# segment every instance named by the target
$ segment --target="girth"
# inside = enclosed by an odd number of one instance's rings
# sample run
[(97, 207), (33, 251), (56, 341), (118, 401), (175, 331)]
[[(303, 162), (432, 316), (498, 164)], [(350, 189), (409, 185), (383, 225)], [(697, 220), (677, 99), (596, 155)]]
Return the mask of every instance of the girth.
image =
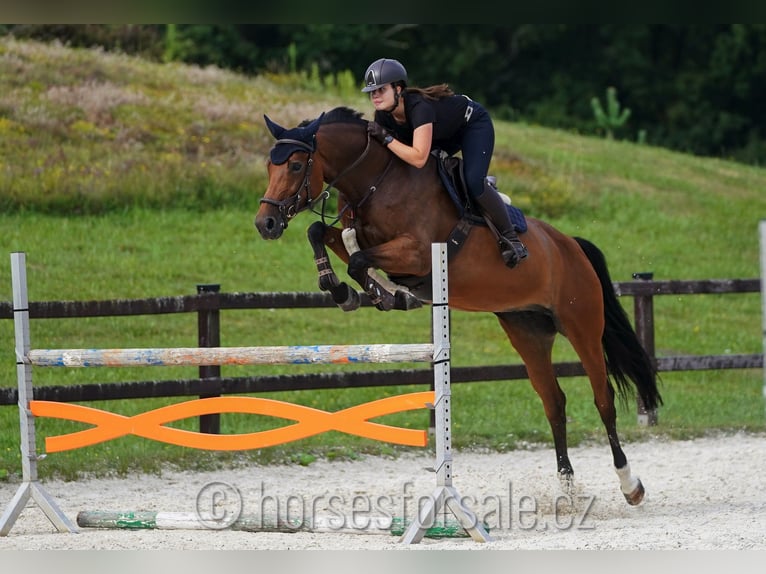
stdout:
[[(480, 225), (485, 224), (483, 219), (471, 214), (466, 213), (458, 222), (449, 235), (447, 241), (447, 251), (448, 261), (450, 261), (459, 253), (468, 237), (472, 228), (476, 225)], [(432, 289), (432, 272), (424, 276), (404, 275), (388, 275), (389, 280), (406, 287), (418, 298), (425, 301), (431, 301), (433, 296)]]

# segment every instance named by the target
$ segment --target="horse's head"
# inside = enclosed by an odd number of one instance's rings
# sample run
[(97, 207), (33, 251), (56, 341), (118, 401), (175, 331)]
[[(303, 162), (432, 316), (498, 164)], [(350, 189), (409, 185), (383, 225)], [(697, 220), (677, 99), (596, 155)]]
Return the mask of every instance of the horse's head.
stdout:
[[(328, 190), (343, 176), (348, 175), (366, 155), (369, 148), (369, 139), (365, 130), (367, 122), (361, 118), (362, 114), (349, 108), (339, 107), (321, 115), (313, 121), (306, 120), (297, 127), (288, 129), (277, 124), (268, 117), (264, 116), (267, 128), (277, 141), (271, 149), (267, 168), (269, 177), (268, 186), (255, 219), (255, 226), (264, 239), (278, 239), (291, 219), (304, 210), (312, 208), (315, 202), (326, 197), (328, 192), (323, 190), (323, 182), (332, 180)], [(322, 149), (318, 149), (320, 140), (325, 142)], [(319, 135), (320, 126), (324, 129)]]
[(269, 184), (261, 201), (261, 206), (256, 216), (255, 225), (263, 239), (275, 239), (279, 238), (291, 219), (301, 211), (310, 207), (321, 193), (323, 176), (320, 168), (315, 169), (314, 154), (316, 150), (316, 135), (324, 114), (314, 120), (303, 122), (300, 126), (290, 129), (280, 126), (264, 115), (265, 122), (270, 132), (277, 140), (270, 152), (268, 164)]

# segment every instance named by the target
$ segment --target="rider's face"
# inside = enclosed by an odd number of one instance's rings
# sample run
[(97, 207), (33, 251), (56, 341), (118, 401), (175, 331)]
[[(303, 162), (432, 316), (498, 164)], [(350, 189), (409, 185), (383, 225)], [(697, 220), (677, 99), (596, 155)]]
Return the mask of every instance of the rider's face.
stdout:
[(376, 110), (381, 110), (385, 111), (389, 110), (394, 106), (395, 102), (394, 93), (395, 95), (394, 88), (389, 84), (387, 84), (369, 93), (371, 101), (373, 104)]

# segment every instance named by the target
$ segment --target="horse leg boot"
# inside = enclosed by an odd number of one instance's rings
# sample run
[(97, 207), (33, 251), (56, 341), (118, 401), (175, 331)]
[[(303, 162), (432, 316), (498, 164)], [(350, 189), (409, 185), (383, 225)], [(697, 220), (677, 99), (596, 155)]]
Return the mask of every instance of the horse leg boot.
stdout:
[(485, 215), (498, 233), (498, 241), (502, 257), (508, 267), (514, 267), (528, 256), (528, 251), (518, 236), (512, 223), (505, 204), (496, 188), (485, 178), (483, 193), (475, 198)]
[(318, 284), (321, 291), (329, 291), (335, 303), (344, 311), (352, 311), (358, 309), (361, 305), (360, 297), (356, 290), (350, 288), (348, 284), (340, 281), (333, 269), (324, 243), (329, 229), (324, 223), (317, 221), (310, 226), (307, 233), (308, 238), (313, 250), (314, 258), (318, 273)]

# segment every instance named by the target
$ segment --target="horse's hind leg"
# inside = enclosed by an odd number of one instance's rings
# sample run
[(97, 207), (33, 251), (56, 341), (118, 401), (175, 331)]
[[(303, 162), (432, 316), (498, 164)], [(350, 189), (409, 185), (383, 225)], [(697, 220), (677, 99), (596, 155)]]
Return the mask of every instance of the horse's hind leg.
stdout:
[(496, 313), (496, 316), (516, 351), (517, 350), (526, 366), (530, 382), (541, 400), (552, 432), (557, 462), (558, 477), (567, 493), (572, 489), (574, 472), (568, 454), (566, 420), (566, 397), (557, 380), (551, 358), (553, 344), (556, 334), (556, 330), (551, 318), (543, 313), (530, 312)]
[(330, 245), (334, 252), (347, 260), (348, 256), (343, 245), (340, 235), (340, 231), (335, 228), (330, 227), (320, 222), (314, 222), (307, 231), (308, 240), (312, 247), (315, 262), (319, 276), (318, 282), (320, 290), (329, 291), (335, 303), (344, 311), (350, 311), (358, 309), (361, 304), (360, 297), (356, 290), (350, 288), (348, 284), (339, 280), (331, 265), (325, 245)]
[(620, 443), (617, 431), (614, 387), (609, 382), (601, 341), (601, 330), (596, 322), (579, 320), (567, 322), (567, 337), (580, 358), (591, 384), (594, 396), (594, 402), (606, 431), (613, 458), (614, 467), (620, 481), (620, 488), (627, 502), (631, 505), (638, 505), (643, 499), (645, 491), (640, 479), (631, 473), (631, 469)]

